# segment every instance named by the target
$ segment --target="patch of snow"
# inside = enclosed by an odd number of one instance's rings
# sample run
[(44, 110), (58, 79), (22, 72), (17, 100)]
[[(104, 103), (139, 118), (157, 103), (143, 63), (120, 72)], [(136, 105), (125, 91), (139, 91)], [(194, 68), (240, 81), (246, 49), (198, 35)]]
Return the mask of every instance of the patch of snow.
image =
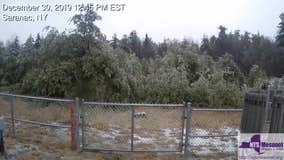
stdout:
[(106, 131), (97, 130), (96, 133), (100, 136), (104, 138), (110, 138), (114, 139), (115, 135), (114, 137), (111, 133), (104, 132)]
[(192, 135), (209, 135), (209, 132), (203, 129), (198, 128), (193, 130), (192, 131)]
[(222, 134), (227, 135), (236, 135), (234, 134), (238, 135), (239, 131), (239, 129), (229, 127), (225, 127), (221, 129)]
[[(237, 136), (231, 137), (193, 137), (189, 138), (190, 147), (194, 154), (199, 155), (206, 155), (220, 153), (229, 153), (237, 151)], [(138, 134), (134, 134), (134, 143), (141, 143), (146, 144), (153, 145), (157, 148), (162, 149), (176, 148), (180, 144), (181, 140), (180, 134), (181, 130), (180, 128), (165, 128), (161, 130), (163, 136), (155, 135), (151, 136), (145, 132), (143, 132), (143, 136)], [(107, 130), (109, 131), (99, 130), (92, 127), (91, 132), (87, 132), (92, 136), (97, 136), (102, 139), (104, 144), (112, 144), (116, 142), (116, 138), (122, 137), (124, 140), (131, 134), (125, 134), (118, 128), (112, 129)], [(191, 130), (191, 135), (196, 136), (218, 135), (239, 135), (239, 129), (228, 127), (224, 127), (217, 131), (213, 132), (200, 128), (196, 128)], [(165, 144), (168, 146), (165, 148), (158, 148), (163, 146)], [(128, 137), (128, 140), (130, 144), (130, 138)], [(185, 134), (183, 139), (185, 142)]]
[(119, 130), (111, 129), (109, 130), (111, 130), (111, 134), (114, 135), (120, 135), (120, 131)]
[(59, 129), (55, 129), (55, 133), (56, 135), (61, 141), (66, 142), (70, 141), (70, 135), (69, 137), (70, 131), (70, 129), (68, 128), (57, 128)]
[[(237, 136), (232, 136), (234, 137), (194, 137), (190, 138), (190, 144), (194, 154), (199, 155), (204, 155), (220, 153), (227, 153), (236, 152), (237, 148)], [(218, 134), (223, 135), (239, 135), (239, 130), (234, 128), (226, 127), (224, 127), (219, 131), (215, 133), (211, 133), (206, 131), (207, 130), (200, 129), (196, 129), (193, 131), (193, 135), (198, 136), (202, 136)], [(203, 134), (206, 133), (208, 134)]]
[(172, 129), (168, 128), (164, 128), (166, 129), (162, 129), (163, 133), (166, 137), (170, 137), (172, 132)]
[(134, 138), (139, 139), (134, 141), (137, 143), (145, 143), (149, 144), (153, 143), (156, 139), (154, 138), (150, 138), (142, 137), (136, 134), (134, 134)]
[(38, 152), (39, 150), (38, 146), (30, 144), (18, 144), (14, 146), (14, 148), (9, 149), (5, 152), (7, 152), (7, 157), (11, 159), (11, 158), (16, 157), (23, 153), (34, 151)]
[(120, 136), (123, 134), (120, 134), (120, 131), (115, 129), (110, 129), (110, 131), (107, 131), (99, 130), (95, 128), (91, 128), (91, 132), (89, 132), (90, 134), (99, 136), (100, 137), (105, 138), (109, 138), (113, 139), (118, 136)]

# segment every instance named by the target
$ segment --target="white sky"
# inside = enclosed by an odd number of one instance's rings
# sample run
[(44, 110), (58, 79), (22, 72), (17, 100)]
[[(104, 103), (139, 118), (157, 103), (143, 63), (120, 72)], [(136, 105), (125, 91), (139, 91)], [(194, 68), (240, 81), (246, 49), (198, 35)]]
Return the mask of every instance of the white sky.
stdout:
[[(55, 27), (61, 31), (72, 28), (67, 21), (75, 12), (48, 13), (48, 20), (45, 22), (3, 22), (3, 14), (13, 15), (11, 12), (3, 12), (2, 8), (2, 4), (16, 5), (57, 4), (68, 4), (93, 3), (98, 4), (126, 3), (125, 12), (97, 12), (102, 16), (103, 20), (97, 23), (103, 32), (110, 38), (115, 32), (119, 37), (124, 34), (129, 34), (132, 30), (136, 30), (140, 36), (144, 36), (147, 32), (155, 41), (161, 41), (165, 38), (175, 38), (179, 39), (186, 38), (191, 38), (199, 43), (203, 35), (209, 35), (218, 34), (218, 25), (223, 25), (231, 31), (238, 29), (242, 31), (248, 31), (254, 33), (259, 32), (274, 39), (277, 30), (277, 26), (279, 22), (279, 14), (284, 11), (284, 0), (60, 0), (48, 0), (44, 1), (36, 0), (1, 0), (0, 27), (0, 40), (5, 41), (16, 35), (20, 37), (21, 41), (24, 41), (28, 35), (39, 33), (43, 34), (42, 29), (47, 25)], [(27, 12), (14, 12), (14, 15), (35, 15), (35, 13)]]

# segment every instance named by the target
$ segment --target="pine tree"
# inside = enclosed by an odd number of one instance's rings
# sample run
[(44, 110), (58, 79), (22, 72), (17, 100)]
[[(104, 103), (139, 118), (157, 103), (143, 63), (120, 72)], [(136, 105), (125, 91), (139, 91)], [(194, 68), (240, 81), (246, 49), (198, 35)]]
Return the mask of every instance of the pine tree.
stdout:
[(204, 36), (202, 40), (202, 43), (200, 47), (200, 51), (203, 53), (208, 54), (210, 53), (210, 43), (208, 38)]
[(39, 34), (38, 32), (36, 39), (34, 43), (34, 47), (37, 49), (41, 48), (40, 47), (40, 45), (41, 39)]
[(115, 33), (112, 37), (112, 39), (110, 43), (110, 45), (111, 45), (113, 49), (115, 49), (119, 47), (119, 39), (118, 39), (116, 34)]
[(151, 39), (151, 37), (150, 39), (146, 33), (145, 40), (144, 38), (142, 49), (142, 54), (138, 57), (143, 58), (151, 58), (152, 56), (152, 59), (155, 55), (155, 51), (154, 44)]
[(91, 47), (95, 45), (96, 44), (98, 45), (100, 41), (104, 41), (106, 39), (105, 38), (101, 32), (99, 27), (94, 23), (102, 19), (95, 11), (91, 10), (87, 10), (85, 14), (76, 14), (76, 15), (72, 17), (70, 21), (76, 26), (75, 33), (81, 36), (81, 38), (82, 44), (84, 48), (84, 52), (81, 54), (83, 55), (86, 53), (90, 54), (91, 50)]
[(27, 39), (25, 43), (24, 42), (23, 50), (26, 52), (28, 52), (33, 49), (35, 45), (34, 44), (34, 40), (32, 36), (30, 35)]
[(227, 47), (226, 43), (226, 39), (227, 37), (226, 32), (227, 28), (225, 28), (225, 27), (221, 25), (220, 27), (219, 25), (219, 30), (220, 30), (218, 35), (217, 42), (217, 49), (218, 53), (216, 53), (220, 56), (224, 55), (226, 52), (226, 47)]
[(279, 17), (281, 20), (281, 21), (278, 26), (279, 30), (278, 29), (278, 33), (276, 37), (277, 45), (281, 47), (284, 47), (284, 13), (281, 13)]
[(123, 36), (120, 41), (121, 48), (126, 52), (129, 53), (131, 52), (131, 48), (129, 47), (130, 45), (129, 44), (129, 40), (127, 36), (128, 35), (123, 35)]
[(160, 56), (162, 56), (166, 55), (166, 54), (168, 50), (168, 41), (170, 41), (165, 39), (162, 43), (159, 43), (158, 48), (157, 54)]
[(141, 53), (141, 41), (139, 37), (138, 36), (136, 31), (132, 31), (129, 36), (129, 44), (131, 49), (135, 54), (139, 56)]
[(0, 57), (2, 55), (3, 56), (4, 55), (5, 47), (3, 43), (3, 42), (0, 41)]
[(7, 49), (9, 54), (13, 56), (17, 56), (20, 52), (20, 46), (18, 36), (16, 36), (14, 40), (8, 44)]

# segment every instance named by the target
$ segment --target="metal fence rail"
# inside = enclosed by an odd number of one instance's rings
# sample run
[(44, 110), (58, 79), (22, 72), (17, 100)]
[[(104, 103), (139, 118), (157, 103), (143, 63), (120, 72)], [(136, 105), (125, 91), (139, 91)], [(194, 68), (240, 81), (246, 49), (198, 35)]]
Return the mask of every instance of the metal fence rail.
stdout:
[(30, 96), (20, 95), (14, 94), (4, 93), (0, 93), (0, 96), (12, 97), (19, 98), (30, 99), (41, 100), (46, 101), (61, 102), (74, 102), (74, 100), (68, 99), (62, 99), (52, 98), (42, 97)]
[[(16, 122), (19, 122), (29, 124), (42, 126), (54, 128), (70, 128), (70, 126), (68, 125), (59, 125), (55, 124), (45, 123), (34, 121), (20, 119), (14, 118), (15, 123)], [(5, 121), (6, 119), (8, 123), (11, 123), (12, 118), (5, 118)]]
[(84, 102), (84, 105), (95, 105), (110, 106), (122, 106), (137, 107), (186, 107), (182, 104), (147, 104), (139, 103), (141, 104), (137, 103), (117, 103), (101, 102)]

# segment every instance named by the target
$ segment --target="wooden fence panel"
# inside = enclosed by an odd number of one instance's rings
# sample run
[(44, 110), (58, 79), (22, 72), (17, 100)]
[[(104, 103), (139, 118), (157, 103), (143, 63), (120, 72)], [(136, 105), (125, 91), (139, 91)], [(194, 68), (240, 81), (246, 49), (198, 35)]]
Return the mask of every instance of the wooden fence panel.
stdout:
[(272, 108), (272, 112), (270, 128), (270, 133), (284, 133), (284, 97), (282, 96), (274, 96), (273, 99)]
[(245, 97), (243, 113), (242, 117), (241, 128), (241, 132), (244, 133), (261, 133), (263, 130), (264, 125), (265, 121), (266, 114), (267, 114), (265, 109), (266, 105), (266, 96), (265, 94), (251, 93), (246, 93)]

